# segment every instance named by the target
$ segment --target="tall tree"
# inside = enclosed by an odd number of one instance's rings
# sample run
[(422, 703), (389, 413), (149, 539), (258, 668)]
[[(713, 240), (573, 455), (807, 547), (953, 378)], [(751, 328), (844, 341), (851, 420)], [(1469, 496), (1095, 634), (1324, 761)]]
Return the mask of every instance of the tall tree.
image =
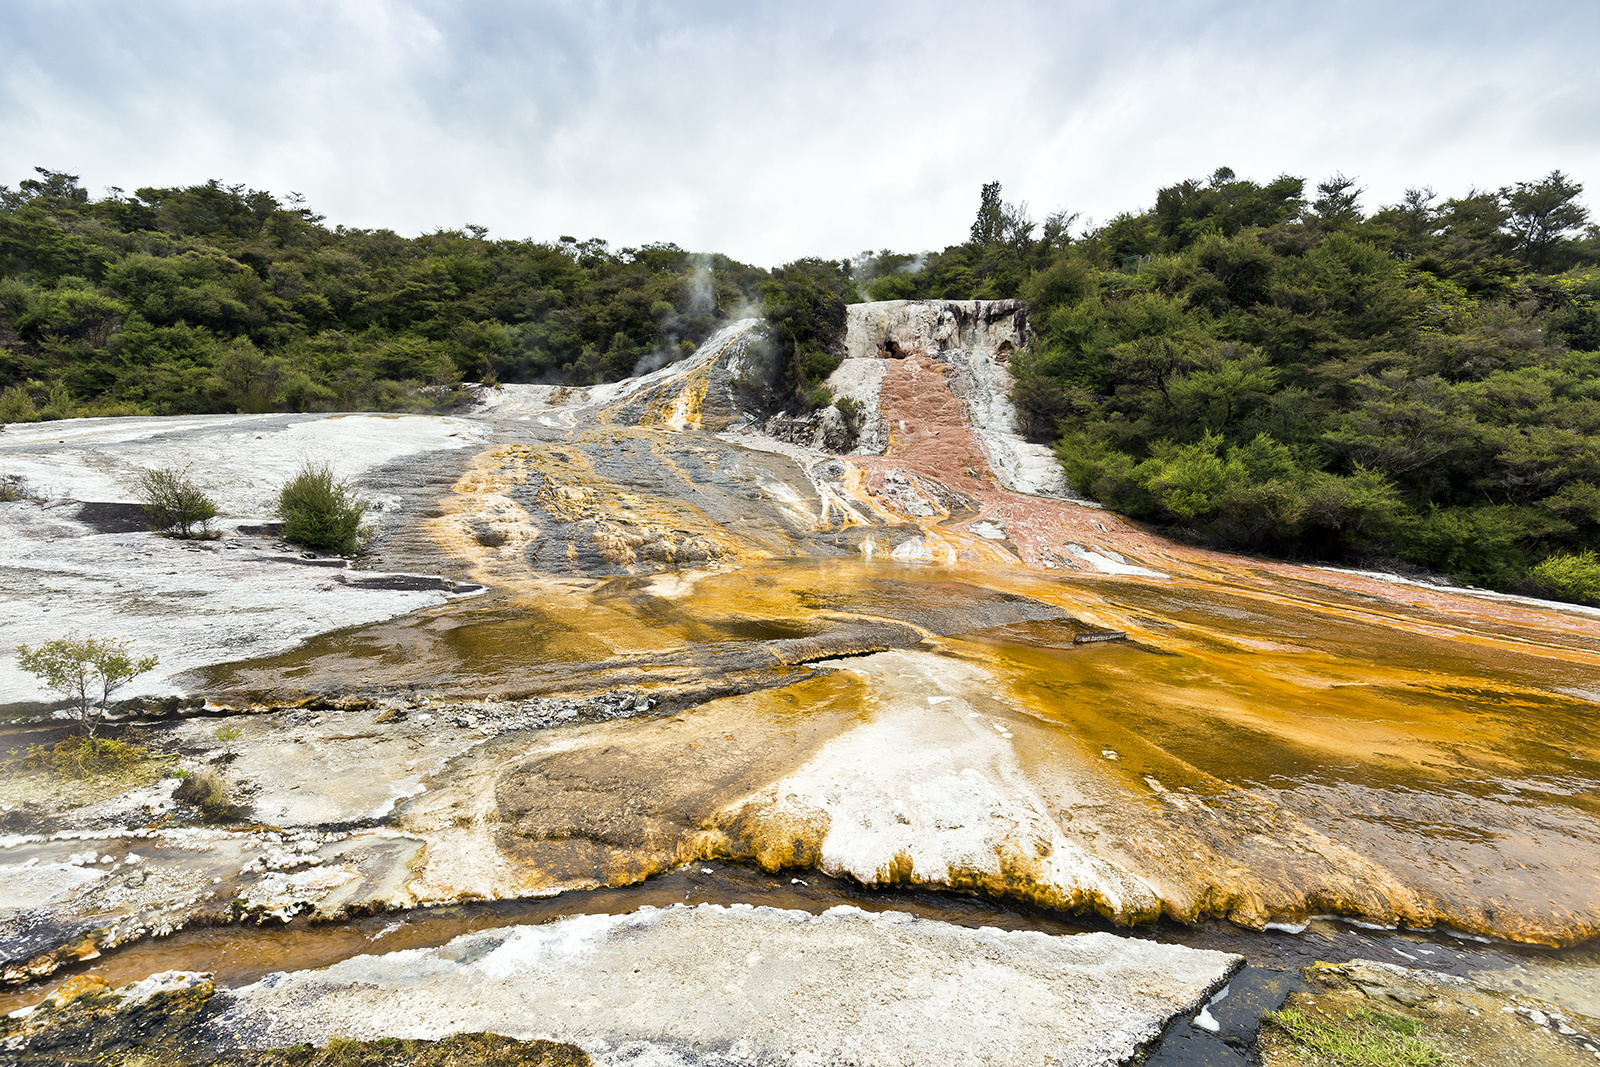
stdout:
[(1334, 176), (1318, 184), (1317, 189), (1319, 195), (1313, 206), (1316, 216), (1325, 228), (1343, 228), (1361, 220), (1359, 197), (1364, 190), (1356, 187), (1356, 179), (1336, 172)]
[(980, 206), (971, 228), (971, 242), (981, 247), (987, 247), (998, 243), (1003, 237), (1006, 223), (1004, 206), (1001, 200), (1001, 182), (996, 181), (984, 184), (981, 191)]
[(1554, 170), (1541, 181), (1532, 183), (1517, 183), (1515, 189), (1501, 191), (1511, 212), (1507, 227), (1514, 239), (1516, 251), (1535, 269), (1543, 270), (1554, 267), (1566, 235), (1581, 228), (1588, 219), (1588, 210), (1575, 201), (1584, 188), (1559, 170)]

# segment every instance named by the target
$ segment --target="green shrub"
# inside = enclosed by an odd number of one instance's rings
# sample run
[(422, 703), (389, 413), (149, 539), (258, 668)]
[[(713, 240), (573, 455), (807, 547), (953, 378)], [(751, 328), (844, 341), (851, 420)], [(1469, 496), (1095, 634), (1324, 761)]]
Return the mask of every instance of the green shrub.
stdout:
[(78, 415), (78, 405), (70, 390), (64, 381), (57, 380), (49, 389), (44, 406), (39, 411), (39, 417), (45, 421), (52, 421), (72, 418)]
[(210, 524), (219, 512), (214, 501), (189, 479), (186, 468), (155, 468), (142, 471), (135, 480), (134, 486), (153, 529), (160, 531), (169, 531), (182, 538), (214, 536)]
[(197, 806), (207, 821), (218, 822), (240, 818), (244, 810), (230, 798), (225, 785), (219, 775), (213, 770), (205, 769), (182, 779), (173, 794), (174, 799)]
[(0, 426), (10, 423), (21, 423), (38, 421), (40, 417), (32, 397), (22, 385), (15, 385), (0, 393)]
[(1494, 505), (1463, 507), (1440, 507), (1417, 513), (1398, 528), (1402, 557), (1456, 579), (1493, 588), (1512, 588), (1527, 574), (1535, 543), (1546, 535), (1567, 533), (1572, 527), (1545, 509)]
[(1533, 568), (1529, 576), (1536, 587), (1551, 598), (1583, 604), (1600, 605), (1600, 556), (1591, 550), (1574, 555), (1565, 553), (1550, 556)]
[(369, 506), (349, 482), (337, 479), (328, 465), (308, 462), (280, 489), (276, 512), (283, 523), (282, 536), (288, 541), (310, 548), (348, 555), (357, 553), (369, 531), (361, 523)]

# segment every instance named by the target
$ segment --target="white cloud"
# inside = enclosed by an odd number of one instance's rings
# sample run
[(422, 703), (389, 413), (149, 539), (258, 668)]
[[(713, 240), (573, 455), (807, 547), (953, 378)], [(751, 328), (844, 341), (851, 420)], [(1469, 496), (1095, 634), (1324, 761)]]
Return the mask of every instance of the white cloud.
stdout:
[(283, 193), (297, 189), (333, 222), (412, 233), (479, 222), (501, 237), (604, 236), (619, 246), (663, 239), (768, 265), (803, 255), (841, 256), (866, 247), (934, 248), (963, 239), (983, 181), (1002, 180), (1008, 200), (1029, 200), (1037, 216), (1061, 205), (1100, 219), (1150, 203), (1158, 186), (1226, 164), (1262, 181), (1285, 171), (1316, 181), (1338, 170), (1361, 178), (1369, 208), (1425, 183), (1448, 194), (1535, 178), (1557, 166), (1600, 189), (1600, 144), (1592, 137), (1600, 79), (1588, 59), (1600, 34), (1600, 10), (1590, 3), (1358, 3), (1316, 8), (1294, 3), (945, 4), (609, 3), (480, 4), (390, 0), (325, 3), (22, 3), (0, 24), (0, 181), (15, 183), (35, 164), (79, 173), (91, 187), (188, 184), (214, 177)]

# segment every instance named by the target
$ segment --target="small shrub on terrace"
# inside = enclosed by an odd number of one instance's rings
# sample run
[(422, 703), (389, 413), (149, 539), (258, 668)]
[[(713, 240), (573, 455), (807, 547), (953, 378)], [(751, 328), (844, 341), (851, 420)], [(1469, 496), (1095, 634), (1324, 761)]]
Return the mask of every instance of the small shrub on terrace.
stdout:
[(173, 797), (182, 802), (195, 805), (207, 821), (222, 822), (239, 818), (243, 813), (241, 807), (232, 801), (220, 776), (214, 770), (204, 769), (183, 779), (174, 791)]
[(368, 506), (350, 483), (336, 478), (329, 465), (307, 462), (280, 490), (276, 511), (283, 524), (281, 533), (285, 540), (311, 548), (346, 555), (358, 553), (368, 531), (361, 525)]
[(211, 523), (218, 513), (215, 503), (190, 480), (185, 469), (175, 468), (145, 469), (135, 480), (134, 486), (153, 529), (172, 532), (182, 538), (212, 536)]
[(27, 479), (21, 475), (10, 473), (0, 474), (0, 502), (10, 502), (20, 500), (31, 499), (32, 495), (29, 490)]

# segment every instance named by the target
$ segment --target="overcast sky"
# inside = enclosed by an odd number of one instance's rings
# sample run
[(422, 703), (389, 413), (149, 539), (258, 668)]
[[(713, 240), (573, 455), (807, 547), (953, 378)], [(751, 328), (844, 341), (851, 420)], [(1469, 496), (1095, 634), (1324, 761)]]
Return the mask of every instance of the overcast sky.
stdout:
[(115, 0), (0, 0), (0, 182), (14, 186), (36, 165), (78, 174), (91, 190), (220, 181), (304, 196), (332, 224), (391, 228), (407, 235), (476, 223), (505, 238), (605, 237), (616, 247), (664, 240), (770, 267), (805, 254), (836, 258), (869, 248), (936, 249), (965, 239), (983, 182), (1001, 180), (1006, 200), (1029, 202), (1035, 218), (1062, 207), (1096, 220), (1150, 205), (1158, 187), (1226, 165), (1258, 181), (1289, 172), (1315, 183), (1337, 171), (1358, 177), (1370, 209), (1424, 184), (1448, 195), (1538, 178), (1558, 167), (1589, 187), (1584, 202), (1600, 206), (1600, 3), (1595, 0), (1344, 0), (1056, 0), (1036, 3), (566, 2)]

